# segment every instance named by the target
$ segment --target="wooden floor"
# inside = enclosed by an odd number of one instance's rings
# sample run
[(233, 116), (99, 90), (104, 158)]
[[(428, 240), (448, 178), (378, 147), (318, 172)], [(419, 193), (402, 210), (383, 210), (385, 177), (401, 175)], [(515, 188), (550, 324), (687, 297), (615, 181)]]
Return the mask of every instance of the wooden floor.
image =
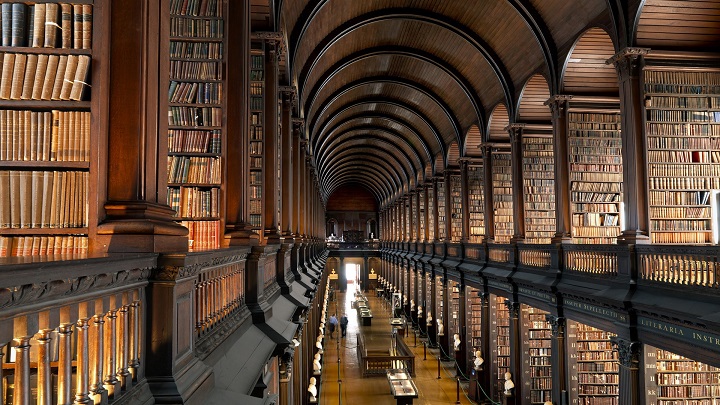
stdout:
[[(368, 348), (389, 348), (390, 344), (391, 327), (389, 323), (390, 306), (385, 300), (378, 298), (371, 292), (366, 294), (373, 314), (372, 327), (359, 327), (356, 312), (351, 306), (355, 290), (353, 284), (349, 284), (346, 293), (336, 293), (336, 300), (329, 303), (328, 314), (337, 313), (338, 320), (343, 313), (347, 314), (349, 321), (347, 336), (339, 339), (340, 333), (336, 331), (333, 339), (327, 334), (324, 345), (322, 383), (320, 387), (320, 404), (325, 405), (333, 404), (364, 405), (393, 405), (397, 403), (391, 394), (387, 379), (383, 376), (362, 378), (358, 365), (358, 359), (356, 354), (357, 334), (363, 332)], [(441, 379), (437, 379), (438, 373), (437, 349), (427, 349), (427, 360), (423, 360), (423, 345), (420, 338), (415, 339), (412, 328), (405, 340), (416, 355), (416, 375), (414, 381), (419, 391), (419, 397), (414, 400), (414, 404), (456, 404), (457, 391), (456, 386), (455, 373), (450, 364), (441, 370)], [(461, 389), (459, 404), (472, 404)]]

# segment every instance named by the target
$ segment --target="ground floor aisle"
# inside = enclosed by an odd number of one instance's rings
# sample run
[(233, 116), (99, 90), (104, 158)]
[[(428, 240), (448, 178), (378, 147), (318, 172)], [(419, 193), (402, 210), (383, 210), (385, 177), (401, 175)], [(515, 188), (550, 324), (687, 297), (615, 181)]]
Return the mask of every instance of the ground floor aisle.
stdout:
[[(390, 392), (390, 387), (385, 376), (362, 378), (356, 351), (358, 333), (363, 333), (367, 346), (372, 348), (389, 347), (391, 339), (390, 306), (384, 299), (375, 297), (373, 292), (366, 293), (373, 315), (372, 326), (361, 327), (356, 312), (352, 307), (355, 290), (353, 284), (349, 284), (346, 293), (336, 293), (334, 299), (328, 306), (328, 316), (336, 313), (339, 320), (343, 313), (348, 316), (349, 322), (346, 338), (340, 337), (340, 331), (335, 331), (333, 339), (327, 332), (325, 339), (321, 389), (319, 401), (321, 405), (337, 404), (360, 405), (394, 405), (396, 402)], [(451, 363), (443, 363), (440, 372), (442, 378), (438, 379), (438, 349), (428, 349), (424, 361), (423, 341), (410, 330), (404, 340), (414, 353), (416, 361), (416, 375), (413, 379), (419, 391), (419, 397), (414, 400), (414, 404), (425, 405), (456, 404), (457, 385)], [(471, 404), (462, 389), (460, 395), (460, 404)]]

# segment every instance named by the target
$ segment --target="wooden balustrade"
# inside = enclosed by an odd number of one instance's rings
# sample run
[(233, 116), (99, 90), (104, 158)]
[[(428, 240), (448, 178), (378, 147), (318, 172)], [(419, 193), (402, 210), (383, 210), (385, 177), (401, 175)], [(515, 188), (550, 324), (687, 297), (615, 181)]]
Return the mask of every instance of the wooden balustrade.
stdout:
[(414, 355), (404, 342), (399, 336), (395, 335), (394, 340), (396, 350), (396, 354), (391, 354), (390, 349), (373, 351), (366, 348), (362, 334), (358, 334), (356, 350), (362, 372), (362, 376), (365, 377), (376, 375), (385, 375), (388, 369), (406, 369), (411, 376), (415, 376), (414, 367)]
[(639, 275), (640, 279), (671, 284), (695, 286), (717, 289), (720, 284), (720, 266), (718, 262), (717, 247), (684, 247), (680, 248), (676, 246), (644, 246), (638, 248)]
[(519, 253), (519, 264), (526, 267), (544, 269), (550, 269), (552, 261), (552, 251), (556, 248), (553, 246), (534, 246), (522, 245), (518, 247)]
[(510, 260), (510, 253), (511, 245), (494, 245), (488, 248), (488, 257), (489, 261), (499, 263), (508, 263)]
[(596, 246), (573, 245), (567, 247), (565, 251), (565, 270), (600, 275), (617, 275), (618, 271), (618, 250), (624, 247), (614, 246), (607, 246), (607, 249), (602, 250), (598, 250)]
[(203, 269), (198, 276), (195, 286), (195, 320), (197, 337), (202, 337), (211, 330), (217, 323), (221, 322), (229, 315), (239, 310), (244, 301), (245, 288), (244, 283), (244, 273), (245, 269), (242, 263), (237, 262)]
[[(70, 265), (57, 262), (48, 265), (46, 271), (36, 271), (36, 266), (17, 265), (10, 268), (0, 276), (0, 329), (5, 329), (0, 335), (0, 403), (18, 405), (41, 404), (104, 404), (125, 394), (142, 375), (140, 329), (145, 303), (144, 289), (151, 271), (151, 260), (111, 261), (104, 265), (94, 265), (87, 261), (75, 261)], [(145, 262), (149, 266), (141, 269), (134, 267)]]

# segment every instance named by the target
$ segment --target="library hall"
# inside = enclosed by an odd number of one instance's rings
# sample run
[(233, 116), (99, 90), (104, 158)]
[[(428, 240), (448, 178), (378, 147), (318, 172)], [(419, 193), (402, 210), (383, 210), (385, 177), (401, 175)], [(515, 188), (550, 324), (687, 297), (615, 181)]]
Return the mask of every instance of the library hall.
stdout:
[(720, 0), (0, 0), (0, 405), (720, 405)]

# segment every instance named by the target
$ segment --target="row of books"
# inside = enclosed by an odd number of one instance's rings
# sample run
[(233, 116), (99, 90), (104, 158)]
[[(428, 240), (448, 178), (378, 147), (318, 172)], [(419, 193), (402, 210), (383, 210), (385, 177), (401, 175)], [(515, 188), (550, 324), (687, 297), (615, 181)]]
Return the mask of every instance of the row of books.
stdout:
[(223, 88), (222, 83), (213, 83), (185, 82), (171, 81), (168, 95), (170, 103), (186, 103), (209, 104), (220, 104), (223, 99)]
[(39, 3), (29, 5), (22, 3), (1, 3), (0, 24), (2, 28), (2, 46), (86, 49), (91, 49), (92, 27), (93, 13), (91, 4), (47, 3)]
[(646, 135), (651, 136), (666, 135), (680, 137), (705, 136), (711, 136), (716, 137), (720, 136), (720, 128), (716, 125), (685, 123), (647, 123), (646, 128)]
[(680, 149), (695, 149), (699, 150), (720, 149), (720, 138), (698, 137), (686, 137), (648, 136), (647, 140), (648, 150), (657, 149), (675, 150)]
[(682, 189), (686, 190), (699, 189), (714, 189), (719, 188), (720, 185), (717, 179), (713, 179), (702, 177), (650, 177), (648, 178), (650, 189), (671, 190), (677, 190)]
[(573, 214), (572, 219), (572, 224), (575, 226), (619, 226), (619, 216), (616, 214), (594, 213), (589, 213)]
[(660, 220), (655, 220), (651, 222), (651, 231), (708, 231), (713, 229), (709, 219), (692, 219), (694, 220), (686, 219), (664, 219)]
[(82, 99), (84, 90), (87, 85), (87, 77), (90, 67), (90, 55), (56, 55), (38, 54), (4, 53), (2, 57), (2, 72), (0, 78), (0, 99), (9, 100), (69, 100), (78, 101)]
[(650, 205), (707, 205), (709, 201), (710, 193), (709, 191), (650, 191), (649, 194)]
[(686, 244), (703, 244), (712, 243), (712, 234), (709, 232), (659, 232), (651, 232), (651, 243), (668, 244), (675, 244), (679, 243)]
[(171, 59), (180, 59), (184, 60), (191, 59), (210, 59), (221, 60), (224, 56), (224, 44), (221, 42), (195, 42), (178, 40), (170, 41), (169, 55)]
[(651, 96), (645, 99), (645, 103), (646, 109), (656, 108), (665, 109), (707, 109), (709, 106), (709, 100), (708, 96), (661, 96)]
[(622, 172), (592, 172), (578, 171), (574, 171), (570, 173), (570, 181), (597, 182), (622, 182)]
[(170, 60), (170, 79), (191, 80), (223, 80), (223, 66), (222, 62), (210, 61), (198, 61)]
[(168, 124), (172, 126), (208, 127), (222, 126), (223, 112), (221, 108), (213, 107), (189, 107), (171, 106), (168, 116)]
[(684, 218), (693, 219), (709, 219), (711, 214), (710, 207), (706, 206), (707, 207), (650, 207), (650, 216), (654, 219), (680, 219)]
[(698, 177), (703, 176), (716, 177), (720, 176), (720, 165), (669, 165), (665, 163), (651, 163), (647, 166), (649, 167), (649, 176), (656, 177)]
[(220, 192), (219, 188), (215, 188), (203, 189), (195, 187), (172, 187), (168, 189), (168, 194), (167, 198), (169, 206), (176, 211), (176, 216), (184, 218), (219, 217), (220, 213), (219, 206), (219, 198)]
[(665, 122), (663, 121), (675, 122), (680, 121), (689, 123), (696, 122), (716, 122), (720, 121), (720, 112), (703, 111), (693, 110), (648, 110), (648, 120), (655, 122)]
[(168, 183), (173, 184), (185, 183), (192, 184), (221, 184), (221, 177), (222, 170), (221, 159), (218, 157), (198, 157), (176, 156), (168, 156)]
[(221, 130), (168, 130), (168, 153), (205, 153), (220, 154), (222, 147), (222, 134)]
[(616, 182), (600, 182), (596, 183), (584, 182), (573, 182), (571, 185), (571, 191), (578, 191), (598, 193), (622, 193), (622, 183)]
[(85, 236), (16, 236), (10, 237), (4, 236), (0, 236), (0, 257), (16, 257), (39, 256), (70, 255), (76, 257), (86, 255), (88, 250), (88, 238)]
[(181, 225), (187, 227), (189, 232), (188, 237), (190, 250), (195, 251), (212, 249), (216, 249), (220, 247), (221, 237), (221, 225), (220, 221), (182, 221)]
[(198, 38), (210, 40), (221, 40), (224, 36), (224, 20), (220, 19), (200, 19), (177, 17), (172, 17), (170, 23), (170, 36), (174, 38)]
[(78, 228), (87, 226), (88, 206), (87, 208), (88, 179), (89, 173), (73, 171), (29, 171), (12, 170), (8, 171), (0, 171), (0, 228), (15, 228), (19, 229), (36, 228)]
[(170, 3), (170, 13), (174, 15), (198, 16), (213, 17), (223, 17), (223, 0), (172, 0)]
[(90, 153), (90, 113), (79, 111), (64, 111), (54, 110), (50, 112), (42, 112), (26, 110), (0, 110), (0, 161), (88, 161)]
[(571, 201), (578, 203), (598, 203), (621, 202), (621, 195), (618, 193), (611, 193), (589, 192), (571, 192)]

